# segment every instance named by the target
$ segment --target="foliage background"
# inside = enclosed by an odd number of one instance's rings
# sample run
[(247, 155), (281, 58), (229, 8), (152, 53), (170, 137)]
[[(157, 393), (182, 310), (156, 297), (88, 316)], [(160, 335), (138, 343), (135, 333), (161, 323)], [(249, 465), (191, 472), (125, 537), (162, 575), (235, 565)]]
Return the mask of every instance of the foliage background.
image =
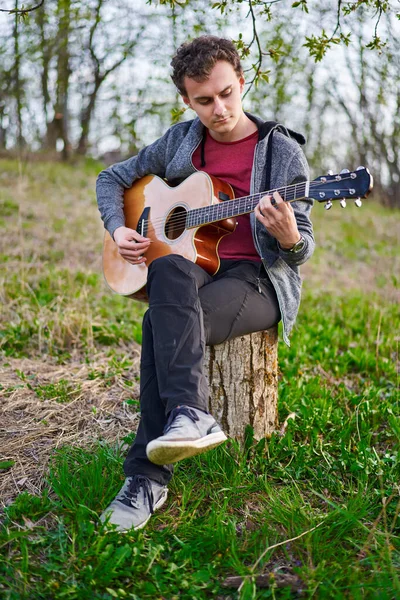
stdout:
[(172, 119), (193, 118), (185, 111), (169, 77), (169, 63), (175, 47), (194, 36), (206, 33), (228, 36), (235, 40), (242, 57), (248, 86), (244, 107), (268, 119), (280, 120), (290, 127), (305, 132), (308, 138), (307, 155), (315, 176), (331, 168), (335, 171), (366, 164), (373, 171), (382, 202), (394, 206), (400, 206), (400, 98), (400, 28), (398, 3), (364, 0), (355, 3), (302, 1), (291, 4), (282, 1), (234, 0), (213, 3), (208, 0), (175, 1), (113, 0), (46, 0), (35, 10), (21, 15), (21, 6), (14, 0), (15, 13), (0, 12), (0, 153), (39, 151), (47, 156), (57, 154), (65, 160), (77, 155), (103, 156), (108, 163), (132, 154), (163, 133)]

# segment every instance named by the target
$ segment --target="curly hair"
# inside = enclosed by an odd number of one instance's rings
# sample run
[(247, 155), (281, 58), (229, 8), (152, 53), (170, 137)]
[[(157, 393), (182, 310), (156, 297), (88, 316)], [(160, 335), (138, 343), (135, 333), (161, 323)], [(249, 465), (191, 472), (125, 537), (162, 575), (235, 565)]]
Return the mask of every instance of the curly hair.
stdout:
[(238, 76), (242, 76), (243, 70), (240, 61), (239, 55), (234, 45), (230, 40), (210, 35), (203, 35), (190, 42), (183, 43), (177, 50), (171, 62), (173, 71), (171, 77), (178, 91), (182, 95), (186, 95), (184, 83), (184, 78), (188, 77), (199, 82), (205, 81), (209, 76), (217, 61), (223, 60), (231, 64)]

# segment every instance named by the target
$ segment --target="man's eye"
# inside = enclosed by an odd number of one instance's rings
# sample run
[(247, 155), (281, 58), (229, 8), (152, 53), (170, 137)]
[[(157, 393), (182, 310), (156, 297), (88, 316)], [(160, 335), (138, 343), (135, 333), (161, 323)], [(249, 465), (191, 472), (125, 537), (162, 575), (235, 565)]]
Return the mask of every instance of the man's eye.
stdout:
[(232, 90), (231, 89), (227, 91), (222, 94), (223, 97), (226, 97), (230, 95)]

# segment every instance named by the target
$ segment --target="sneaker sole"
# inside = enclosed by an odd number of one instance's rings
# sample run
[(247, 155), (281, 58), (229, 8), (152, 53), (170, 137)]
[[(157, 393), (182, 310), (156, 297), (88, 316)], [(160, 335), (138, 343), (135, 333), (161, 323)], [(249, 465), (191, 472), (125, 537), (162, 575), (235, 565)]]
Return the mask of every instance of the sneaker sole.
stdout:
[(196, 440), (174, 441), (161, 441), (158, 439), (149, 442), (146, 448), (146, 453), (149, 460), (154, 464), (161, 465), (172, 464), (181, 460), (187, 458), (203, 453), (216, 447), (227, 440), (226, 435), (221, 431)]

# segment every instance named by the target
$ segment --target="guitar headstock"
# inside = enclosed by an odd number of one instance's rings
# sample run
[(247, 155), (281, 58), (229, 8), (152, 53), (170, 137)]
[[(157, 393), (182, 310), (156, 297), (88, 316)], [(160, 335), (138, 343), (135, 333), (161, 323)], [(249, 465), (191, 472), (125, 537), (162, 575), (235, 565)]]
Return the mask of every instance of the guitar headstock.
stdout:
[(339, 200), (342, 207), (346, 208), (346, 199), (353, 199), (357, 207), (362, 206), (361, 198), (365, 198), (371, 191), (373, 187), (373, 179), (367, 168), (359, 166), (355, 171), (343, 170), (338, 174), (333, 174), (331, 170), (324, 176), (319, 177), (310, 183), (309, 196), (320, 203), (325, 202), (325, 209), (329, 210), (332, 206), (332, 200)]

